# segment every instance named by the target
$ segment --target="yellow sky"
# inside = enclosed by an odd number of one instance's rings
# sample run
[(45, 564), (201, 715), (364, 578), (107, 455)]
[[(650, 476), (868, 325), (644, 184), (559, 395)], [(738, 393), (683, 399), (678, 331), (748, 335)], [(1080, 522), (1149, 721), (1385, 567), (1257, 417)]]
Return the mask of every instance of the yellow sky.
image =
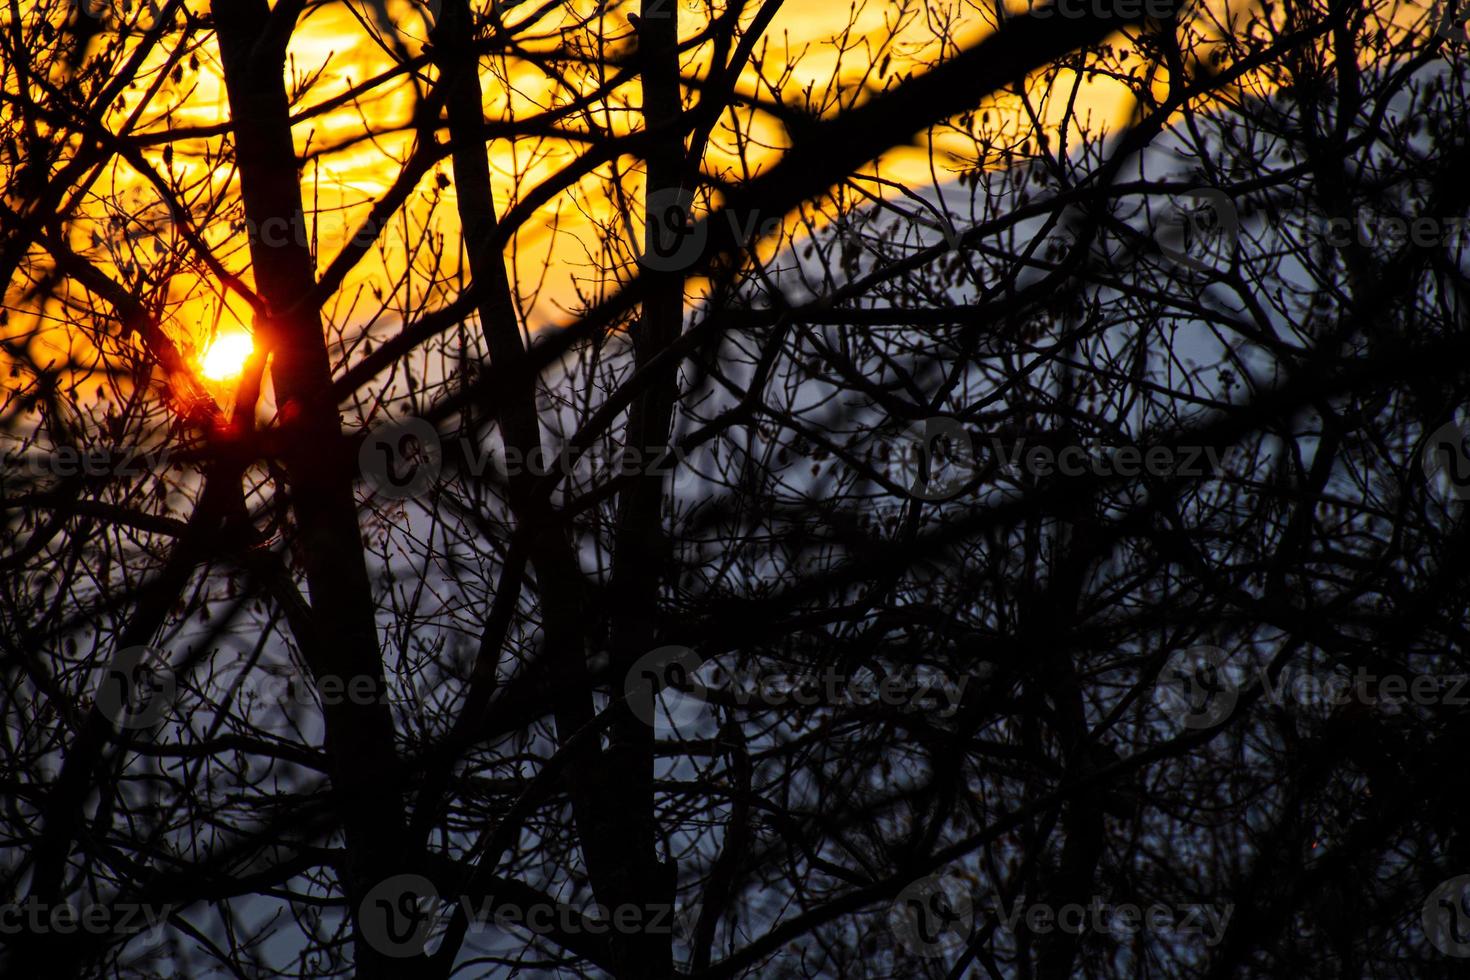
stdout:
[[(746, 70), (740, 89), (767, 95), (789, 63), (781, 97), (797, 99), (804, 88), (850, 96), (859, 77), (872, 72), (884, 39), (891, 36), (886, 77), (922, 71), (956, 44), (969, 44), (991, 29), (978, 19), (957, 18), (958, 4), (871, 1), (854, 11), (826, 0), (788, 0), (765, 34), (764, 90), (754, 69)], [(302, 172), (303, 190), (322, 269), (394, 179), (411, 148), (412, 85), (402, 75), (360, 99), (300, 123), (295, 130), (299, 152), (314, 155)], [(373, 319), (378, 333), (392, 333), (401, 320), (391, 311), (383, 313), (374, 292), (387, 293), (412, 254), (419, 292), (404, 300), (409, 309), (435, 306), (445, 296), (428, 283), (455, 273), (457, 228), (452, 183), (440, 189), (438, 175), (449, 175), (447, 161), (425, 178), (416, 197), (382, 237), (383, 254), (368, 256), (351, 275), (326, 315), (345, 340)], [(393, 65), (383, 43), (385, 20), (396, 26), (397, 42), (416, 55), (427, 37), (423, 9), (404, 0), (389, 0), (383, 12), (366, 3), (314, 6), (298, 25), (288, 51), (289, 88), (307, 87), (301, 106), (320, 106)], [(609, 216), (605, 170), (557, 197), (517, 234), (512, 253), (532, 329), (563, 321), (576, 299), (575, 282), (599, 275), (597, 222)], [(199, 51), (199, 66), (166, 85), (140, 116), (133, 134), (218, 124), (229, 116), (215, 51), (208, 45)], [(249, 309), (208, 277), (196, 282), (179, 275), (172, 284), (166, 327), (182, 344), (202, 354), (214, 333), (249, 329)], [(158, 198), (125, 164), (104, 172), (72, 225), (73, 244), (105, 269), (117, 269), (117, 248), (96, 245), (91, 233), (119, 206), (132, 213)], [(548, 179), (579, 152), (575, 143), (498, 140), (490, 145), (497, 203), (502, 212), (524, 189)], [(168, 156), (161, 144), (146, 150), (152, 166), (205, 193), (195, 201), (231, 196), (232, 169), (214, 137), (174, 141)], [(545, 108), (555, 89), (539, 67), (523, 62), (484, 67), (483, 82), (487, 118), (522, 118)], [(218, 218), (206, 224), (206, 238), (230, 271), (251, 280), (242, 230)], [(635, 124), (639, 95), (635, 80), (601, 105), (594, 122), (623, 132)], [(885, 177), (929, 183), (931, 168), (923, 152), (913, 149), (890, 154), (882, 164)], [(717, 130), (706, 154), (707, 168), (739, 167), (743, 162), (729, 129)], [(703, 0), (674, 0), (681, 4), (681, 35), (688, 38), (708, 21)], [(106, 124), (117, 131), (138, 109), (136, 101), (149, 86), (141, 84), (112, 107)], [(556, 28), (573, 16), (570, 8), (537, 26), (528, 49), (552, 50)], [(745, 134), (774, 148), (782, 144), (782, 129), (768, 118), (744, 122)], [(1082, 109), (1117, 113), (1117, 93), (1087, 91)], [(632, 35), (622, 10), (603, 14), (603, 36)], [(758, 147), (744, 149), (743, 165), (761, 167), (779, 154)], [(432, 261), (422, 246), (436, 232), (445, 234), (445, 255)], [(623, 188), (636, 193), (636, 161), (618, 162)], [(378, 134), (372, 139), (344, 145), (362, 132), (364, 118)], [(706, 72), (695, 54), (685, 61), (686, 74)], [(936, 41), (937, 23), (947, 23), (948, 41)], [(157, 50), (152, 68), (162, 64), (169, 47)], [(588, 14), (596, 5), (580, 0), (574, 8)], [(624, 240), (637, 241), (635, 229), (622, 228)], [(188, 0), (188, 6), (203, 12), (206, 0)], [(534, 6), (526, 3), (505, 14), (509, 18)]]
[[(759, 78), (752, 67), (742, 77), (742, 92), (762, 92), (760, 76), (774, 85), (788, 62), (794, 67), (779, 91), (794, 102), (805, 88), (852, 95), (855, 81), (873, 70), (883, 39), (894, 36), (885, 53), (887, 78), (921, 72), (956, 45), (970, 45), (992, 28), (957, 2), (872, 0), (853, 11), (829, 0), (788, 0), (765, 35), (766, 59)], [(412, 87), (403, 76), (361, 99), (297, 125), (298, 151), (315, 155), (302, 172), (303, 192), (317, 241), (321, 269), (395, 178), (413, 143), (405, 125), (413, 106)], [(455, 289), (442, 281), (456, 272), (458, 230), (451, 184), (435, 179), (450, 172), (446, 162), (420, 182), (419, 193), (382, 237), (383, 255), (371, 255), (358, 266), (325, 313), (342, 340), (350, 341), (372, 320), (376, 334), (392, 334), (401, 321), (373, 295), (387, 293), (411, 257), (416, 276), (403, 303), (411, 310), (434, 307)], [(287, 63), (293, 89), (312, 79), (301, 105), (321, 105), (394, 64), (379, 39), (385, 18), (397, 27), (398, 40), (411, 54), (421, 52), (426, 33), (422, 9), (404, 0), (387, 0), (386, 15), (365, 4), (334, 3), (312, 8), (294, 33)], [(598, 274), (597, 222), (608, 217), (605, 171), (557, 197), (519, 231), (511, 252), (532, 329), (567, 320), (565, 308), (575, 303), (575, 284)], [(213, 50), (206, 46), (197, 69), (165, 87), (156, 103), (169, 109), (145, 113), (135, 133), (216, 124), (227, 118), (227, 105)], [(168, 328), (182, 343), (201, 351), (213, 333), (249, 327), (248, 308), (207, 281), (174, 281)], [(497, 203), (501, 212), (526, 188), (541, 183), (574, 158), (579, 147), (568, 142), (497, 140), (490, 145)], [(555, 89), (540, 68), (524, 61), (510, 64), (507, 78), (496, 74), (506, 63), (482, 66), (488, 118), (522, 118), (545, 108)], [(208, 181), (214, 196), (228, 197), (233, 171), (220, 156), (219, 137), (176, 141), (167, 160), (162, 145), (148, 149), (151, 163), (185, 181)], [(1095, 136), (1118, 125), (1131, 110), (1121, 86), (1102, 82), (1081, 88), (1073, 109)], [(105, 217), (109, 198), (145, 202), (150, 190), (124, 165), (99, 179), (86, 205)], [(880, 164), (884, 176), (920, 186), (933, 182), (927, 152), (915, 147), (892, 151)], [(243, 233), (219, 219), (209, 224), (206, 236), (231, 271), (250, 279)], [(639, 97), (636, 82), (620, 88), (596, 113), (597, 124), (627, 131)], [(739, 165), (731, 131), (716, 132), (706, 156), (706, 169)], [(708, 21), (703, 0), (673, 0), (681, 5), (681, 35), (688, 38)], [(89, 246), (87, 221), (73, 223), (74, 243), (105, 267), (115, 253)], [(781, 128), (767, 120), (744, 129), (762, 143), (781, 145)], [(624, 12), (604, 13), (603, 36), (631, 34)], [(126, 99), (112, 109), (107, 125), (118, 128), (136, 107)], [(745, 164), (759, 166), (776, 158), (777, 150), (747, 149)], [(632, 160), (618, 163), (625, 189), (636, 191), (637, 169)], [(1050, 125), (1068, 100), (1059, 97), (1042, 107)], [(442, 232), (445, 253), (435, 261), (424, 250)], [(536, 36), (555, 38), (556, 17), (537, 26)], [(364, 118), (379, 135), (343, 146), (362, 131)], [(526, 40), (527, 49), (551, 50), (556, 40)], [(695, 56), (686, 60), (685, 73), (705, 73)], [(523, 3), (506, 14), (509, 19), (536, 5)], [(579, 0), (574, 8), (586, 13), (596, 6)], [(1071, 79), (1064, 75), (1059, 90), (1070, 94)], [(189, 6), (202, 10), (206, 0), (189, 0)], [(941, 158), (938, 177), (949, 178)]]
[[(899, 24), (904, 26), (892, 48), (888, 75), (924, 71), (941, 52), (930, 21), (919, 4), (906, 17), (896, 13), (902, 5), (880, 0), (863, 5), (849, 24), (850, 10), (827, 0), (788, 0), (765, 35), (769, 40), (768, 79), (788, 60), (796, 65), (783, 91), (794, 94), (807, 85), (840, 89), (873, 66), (873, 58), (864, 51)], [(540, 221), (526, 225), (517, 237), (519, 271), (528, 282), (547, 281), (531, 319), (533, 325), (563, 319), (556, 307), (570, 300), (572, 277), (585, 274), (583, 245), (591, 244), (590, 223), (580, 207), (597, 213), (601, 179), (584, 180), (578, 194), (564, 195), (540, 210)], [(317, 10), (299, 29), (290, 49), (296, 71), (302, 75), (325, 68), (312, 90), (312, 102), (324, 101), (390, 64), (388, 58), (345, 5)], [(363, 204), (388, 188), (411, 144), (408, 134), (395, 134), (329, 156), (303, 175), (323, 205)], [(536, 185), (574, 157), (576, 146), (537, 146), (538, 159), (521, 146), (498, 140), (490, 145), (497, 203), (503, 211), (520, 187)], [(511, 74), (509, 86), (487, 73), (483, 80), (487, 117), (506, 116), (508, 101), (514, 100), (513, 113), (520, 117), (542, 108), (550, 87), (536, 67), (522, 64)], [(297, 129), (301, 149), (333, 143), (358, 127), (356, 108), (345, 108)], [(931, 171), (925, 154), (916, 149), (892, 153), (884, 162), (885, 174), (897, 180), (928, 183)], [(412, 102), (407, 85), (386, 91), (371, 107), (374, 120), (407, 119)], [(1078, 102), (1079, 112), (1119, 116), (1119, 92), (1086, 87)], [(391, 6), (408, 50), (419, 52), (424, 34), (422, 21), (405, 3)], [(717, 133), (705, 160), (708, 168), (738, 165), (730, 140)], [(680, 0), (685, 38), (707, 22), (699, 0)], [(958, 20), (952, 41), (968, 45), (991, 29), (977, 19)], [(759, 141), (780, 144), (781, 128), (761, 118), (753, 130)], [(612, 13), (605, 20), (610, 35), (631, 31), (622, 13)], [(777, 154), (756, 149), (745, 153), (746, 164), (769, 163)], [(639, 92), (635, 83), (619, 92), (618, 101), (636, 108)], [(453, 218), (453, 186), (444, 189), (443, 218)], [(846, 33), (852, 50), (840, 57), (836, 40)], [(754, 71), (747, 71), (741, 90), (755, 92)], [(705, 69), (690, 57), (684, 70), (703, 74)]]

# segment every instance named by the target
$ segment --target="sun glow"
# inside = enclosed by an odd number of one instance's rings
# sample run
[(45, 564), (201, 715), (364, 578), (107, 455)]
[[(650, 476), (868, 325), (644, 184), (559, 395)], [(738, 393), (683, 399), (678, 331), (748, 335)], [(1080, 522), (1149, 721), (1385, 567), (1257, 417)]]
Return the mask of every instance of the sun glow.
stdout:
[(247, 333), (242, 332), (220, 333), (209, 346), (201, 359), (201, 368), (204, 378), (215, 381), (224, 381), (238, 376), (242, 371), (247, 360), (254, 349), (252, 337)]

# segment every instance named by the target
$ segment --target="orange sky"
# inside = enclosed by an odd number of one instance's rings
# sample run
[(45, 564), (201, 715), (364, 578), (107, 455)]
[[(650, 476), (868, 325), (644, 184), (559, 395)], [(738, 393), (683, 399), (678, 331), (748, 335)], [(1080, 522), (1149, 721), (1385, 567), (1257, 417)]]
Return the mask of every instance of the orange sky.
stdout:
[[(795, 66), (781, 93), (794, 102), (804, 87), (851, 89), (852, 80), (875, 64), (873, 46), (902, 24), (889, 49), (888, 76), (922, 71), (946, 50), (935, 34), (947, 13), (952, 17), (949, 44), (969, 45), (992, 29), (958, 3), (872, 0), (853, 13), (829, 0), (788, 0), (770, 29), (765, 78), (774, 79), (789, 51)], [(362, 117), (382, 132), (376, 138), (317, 155), (303, 170), (303, 192), (319, 238), (319, 266), (323, 268), (375, 199), (392, 183), (412, 144), (409, 133), (387, 131), (409, 119), (412, 89), (401, 78), (359, 101), (297, 126), (298, 149), (305, 155), (338, 145), (362, 131)], [(604, 176), (596, 176), (560, 196), (518, 232), (512, 253), (532, 329), (566, 320), (575, 281), (597, 272), (595, 221), (609, 216)], [(447, 243), (443, 263), (429, 265), (421, 251), (415, 260), (420, 309), (443, 300), (427, 283), (455, 272), (457, 234), (452, 185), (445, 187), (432, 214), (429, 199), (439, 169), (420, 183), (421, 192), (382, 239), (384, 254), (366, 258), (348, 279), (326, 316), (350, 340), (379, 308), (372, 294), (397, 278), (409, 252), (429, 233), (442, 232)], [(302, 103), (318, 105), (393, 64), (363, 21), (381, 26), (384, 16), (369, 4), (333, 4), (313, 8), (298, 26), (289, 50), (288, 69), (295, 80), (314, 78)], [(238, 298), (223, 296), (215, 282), (176, 282), (167, 328), (184, 344), (201, 352), (213, 334), (248, 328), (248, 310)], [(226, 101), (212, 50), (205, 47), (199, 70), (166, 87), (157, 103), (170, 111), (145, 114), (137, 132), (217, 123), (226, 117)], [(497, 202), (502, 212), (517, 190), (541, 182), (574, 156), (575, 145), (500, 140), (490, 144)], [(553, 88), (536, 66), (522, 62), (511, 68), (508, 80), (485, 71), (482, 79), (489, 118), (522, 117), (538, 110)], [(206, 149), (218, 155), (220, 140), (177, 142), (168, 161), (160, 145), (147, 151), (154, 166), (187, 180), (209, 180), (222, 193), (234, 177), (228, 165), (206, 161)], [(1118, 125), (1131, 110), (1120, 85), (1101, 83), (1081, 88), (1074, 109), (1095, 136)], [(926, 152), (910, 148), (891, 152), (880, 164), (885, 176), (916, 185), (933, 183)], [(421, 51), (426, 29), (420, 9), (403, 0), (386, 0), (386, 18), (397, 25), (400, 43), (413, 53)], [(103, 216), (108, 200), (149, 189), (123, 164), (102, 175), (87, 203)], [(217, 246), (227, 267), (250, 280), (243, 234), (219, 220), (207, 227), (206, 241)], [(637, 83), (623, 87), (604, 107), (598, 121), (623, 129), (617, 109), (638, 107)], [(738, 164), (728, 130), (712, 139), (705, 166), (717, 168)], [(688, 37), (705, 23), (704, 0), (674, 0), (681, 4), (682, 36)], [(109, 255), (89, 245), (89, 224), (73, 222), (74, 245), (106, 268)], [(767, 120), (745, 128), (760, 141), (780, 145), (781, 129)], [(605, 35), (630, 31), (623, 12), (605, 13)], [(116, 129), (136, 107), (125, 99), (112, 110), (107, 123)], [(631, 161), (621, 161), (624, 187), (636, 190), (637, 172)], [(756, 148), (745, 155), (747, 164), (767, 163), (776, 153)], [(399, 325), (392, 314), (380, 317), (375, 330), (391, 334)], [(1067, 99), (1058, 98), (1042, 108), (1052, 123)], [(757, 90), (755, 70), (746, 70), (741, 88)], [(849, 49), (840, 59), (835, 41), (846, 32)], [(551, 37), (555, 23), (548, 19), (535, 33)], [(624, 229), (624, 240), (638, 241), (635, 229)], [(203, 10), (206, 0), (189, 0), (189, 7)], [(702, 71), (691, 57), (685, 73)], [(941, 158), (937, 176), (949, 178)], [(577, 9), (596, 9), (580, 0)]]
[[(841, 64), (844, 79), (872, 67), (871, 40), (887, 36), (896, 22), (904, 24), (891, 50), (890, 75), (923, 70), (940, 52), (929, 17), (896, 15), (899, 4), (871, 1), (858, 10), (850, 30), (848, 10), (825, 0), (789, 0), (766, 33), (773, 65), (783, 64), (788, 50), (795, 67), (783, 91), (797, 93), (805, 85), (842, 87), (832, 77)], [(567, 319), (562, 309), (573, 301), (573, 279), (590, 274), (588, 250), (596, 240), (588, 215), (606, 215), (602, 178), (590, 178), (546, 207), (516, 236), (515, 261), (528, 302), (532, 328)], [(369, 203), (388, 188), (411, 147), (410, 134), (385, 132), (375, 139), (318, 156), (302, 173), (307, 209), (318, 208), (319, 264), (323, 266), (365, 214)], [(334, 4), (311, 10), (298, 27), (289, 50), (289, 69), (297, 79), (315, 76), (304, 104), (321, 104), (393, 63), (364, 25), (363, 18), (373, 19), (371, 6)], [(387, 255), (367, 258), (346, 281), (342, 297), (364, 296), (353, 309), (339, 308), (328, 313), (349, 335), (377, 306), (369, 294), (403, 269), (406, 241), (421, 235), (424, 223), (452, 236), (457, 233), (451, 184), (432, 218), (424, 200), (408, 207), (409, 232), (397, 226), (383, 237)], [(361, 130), (360, 112), (379, 129), (407, 121), (412, 104), (410, 85), (399, 80), (376, 91), (370, 100), (329, 112), (296, 127), (298, 149), (305, 153), (333, 146)], [(248, 310), (238, 298), (222, 298), (212, 284), (177, 284), (181, 300), (172, 312), (171, 332), (202, 350), (213, 330), (228, 332), (249, 326)], [(512, 144), (502, 140), (491, 143), (497, 202), (503, 212), (517, 186), (538, 184), (574, 155), (574, 145)], [(218, 123), (228, 113), (218, 68), (207, 60), (185, 80), (191, 94), (139, 128), (143, 131)], [(504, 80), (485, 73), (486, 111), (490, 118), (533, 113), (552, 89), (542, 72), (524, 63), (512, 70), (508, 89)], [(210, 164), (201, 158), (206, 140), (177, 143), (167, 164), (160, 146), (149, 151), (155, 165), (187, 179), (201, 180)], [(893, 153), (883, 164), (885, 176), (929, 184), (931, 170), (923, 152), (912, 150)], [(397, 0), (387, 7), (409, 52), (421, 51), (425, 32), (420, 9)], [(209, 243), (227, 246), (227, 266), (250, 279), (242, 239), (227, 243), (232, 233), (223, 223), (206, 236)], [(1117, 92), (1086, 91), (1082, 109), (1117, 114)], [(706, 23), (700, 0), (680, 0), (684, 37)], [(718, 132), (706, 158), (716, 168), (739, 162)], [(780, 145), (781, 128), (764, 119), (750, 130), (761, 140)], [(989, 30), (976, 19), (955, 31), (956, 40), (966, 45)], [(606, 14), (606, 33), (619, 34), (630, 30), (624, 14)], [(637, 83), (618, 91), (617, 102), (637, 108)], [(227, 166), (217, 166), (213, 176), (219, 188), (233, 177)], [(846, 31), (851, 49), (840, 60), (834, 40)], [(745, 159), (757, 165), (776, 155), (756, 148)], [(122, 185), (137, 180), (125, 167), (109, 175)], [(125, 102), (113, 110), (115, 126), (135, 107)], [(103, 181), (97, 187), (103, 196), (125, 189)], [(755, 90), (753, 72), (747, 71), (742, 88)], [(697, 70), (691, 57), (685, 71)]]

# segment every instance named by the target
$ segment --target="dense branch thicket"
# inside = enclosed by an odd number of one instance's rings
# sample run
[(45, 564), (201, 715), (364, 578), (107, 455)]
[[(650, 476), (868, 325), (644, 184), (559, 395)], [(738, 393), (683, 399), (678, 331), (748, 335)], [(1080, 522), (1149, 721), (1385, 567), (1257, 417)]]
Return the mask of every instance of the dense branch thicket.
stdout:
[[(581, 3), (232, 1), (83, 5), (35, 0), (0, 14), (0, 340), (4, 345), (0, 574), (0, 956), (15, 976), (540, 976), (689, 977), (1451, 976), (1470, 953), (1470, 848), (1456, 754), (1470, 730), (1466, 272), (1470, 46), (1455, 8), (1310, 0), (1254, 5), (1076, 2), (1043, 7), (909, 0), (820, 12), (796, 0)], [(213, 353), (248, 332), (250, 358), (216, 371)]]

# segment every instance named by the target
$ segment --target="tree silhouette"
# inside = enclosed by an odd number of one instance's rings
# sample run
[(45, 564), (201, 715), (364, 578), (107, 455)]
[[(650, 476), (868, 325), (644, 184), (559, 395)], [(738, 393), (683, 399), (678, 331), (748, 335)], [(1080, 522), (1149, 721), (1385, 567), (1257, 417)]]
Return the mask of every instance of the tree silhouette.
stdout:
[[(1470, 862), (1454, 756), (1466, 733), (1466, 424), (1466, 41), (1456, 9), (1316, 0), (1245, 8), (1118, 0), (1014, 8), (933, 1), (817, 11), (781, 0), (607, 4), (257, 0), (73, 6), (42, 0), (0, 14), (0, 255), (6, 371), (0, 599), (4, 963), (18, 976), (1142, 976), (1450, 976), (1470, 952)], [(251, 356), (224, 378), (202, 369), (204, 347), (234, 329), (251, 335)]]

